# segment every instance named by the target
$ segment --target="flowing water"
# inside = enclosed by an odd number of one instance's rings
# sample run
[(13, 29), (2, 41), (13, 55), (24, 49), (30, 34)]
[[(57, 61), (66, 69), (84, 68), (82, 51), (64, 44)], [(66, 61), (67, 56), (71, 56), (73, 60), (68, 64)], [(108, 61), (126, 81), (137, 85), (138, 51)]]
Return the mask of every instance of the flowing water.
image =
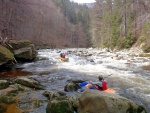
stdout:
[[(150, 70), (146, 68), (147, 69), (143, 68), (146, 66), (150, 67), (150, 58), (148, 57), (139, 57), (138, 54), (139, 54), (138, 49), (135, 53), (135, 51), (127, 51), (127, 50), (116, 52), (107, 52), (103, 50), (89, 49), (45, 49), (41, 50), (38, 50), (38, 56), (39, 60), (32, 62), (23, 64), (19, 64), (15, 66), (15, 69), (20, 71), (25, 72), (26, 75), (34, 77), (40, 81), (41, 81), (44, 86), (45, 84), (46, 90), (50, 90), (55, 92), (64, 90), (64, 86), (67, 84), (67, 80), (77, 80), (75, 79), (82, 80), (95, 81), (99, 80), (96, 78), (100, 75), (103, 75), (108, 83), (108, 87), (115, 89), (118, 94), (132, 100), (136, 103), (145, 107), (149, 113), (150, 113)], [(67, 54), (66, 57), (69, 58), (69, 62), (65, 62), (61, 61), (58, 57), (61, 52), (65, 52)], [(38, 113), (43, 113), (46, 105), (38, 109), (32, 111), (31, 113), (37, 113), (37, 111), (39, 111)], [(112, 74), (111, 76), (107, 77), (107, 75), (109, 75)], [(5, 76), (7, 75), (5, 72)], [(41, 93), (37, 94), (38, 95)]]

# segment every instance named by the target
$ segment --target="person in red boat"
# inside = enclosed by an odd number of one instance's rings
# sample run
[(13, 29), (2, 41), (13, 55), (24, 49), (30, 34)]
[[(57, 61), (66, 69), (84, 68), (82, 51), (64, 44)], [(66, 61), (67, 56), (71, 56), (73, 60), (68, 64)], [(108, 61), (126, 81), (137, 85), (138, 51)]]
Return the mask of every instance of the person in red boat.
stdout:
[(102, 76), (98, 76), (99, 81), (97, 82), (83, 82), (78, 85), (82, 88), (84, 88), (94, 89), (101, 90), (102, 91), (107, 90), (107, 83)]
[(103, 90), (101, 91), (107, 90), (107, 83), (102, 76), (98, 76), (99, 82), (91, 82), (92, 85), (98, 90)]

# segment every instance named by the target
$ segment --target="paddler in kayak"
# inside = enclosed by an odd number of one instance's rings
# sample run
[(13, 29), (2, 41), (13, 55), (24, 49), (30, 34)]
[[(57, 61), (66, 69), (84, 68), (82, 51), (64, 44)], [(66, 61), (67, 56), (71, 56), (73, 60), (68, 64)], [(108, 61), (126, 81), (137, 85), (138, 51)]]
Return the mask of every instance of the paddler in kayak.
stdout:
[(96, 89), (102, 91), (107, 90), (107, 83), (102, 76), (98, 76), (99, 81), (97, 82), (85, 82), (79, 83), (79, 85), (81, 88), (82, 89), (88, 88), (89, 89)]
[(60, 57), (63, 58), (65, 58), (66, 54), (65, 56), (65, 53), (60, 53)]

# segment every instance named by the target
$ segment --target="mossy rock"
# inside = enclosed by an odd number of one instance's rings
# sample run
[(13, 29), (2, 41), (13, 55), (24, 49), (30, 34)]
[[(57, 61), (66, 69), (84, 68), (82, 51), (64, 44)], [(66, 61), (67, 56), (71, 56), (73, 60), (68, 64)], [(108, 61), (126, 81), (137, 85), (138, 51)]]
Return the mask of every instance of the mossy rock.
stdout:
[(138, 56), (140, 57), (150, 57), (150, 53), (143, 53)]
[(46, 113), (73, 113), (74, 112), (73, 107), (71, 104), (71, 103), (68, 99), (62, 98), (60, 99), (55, 99), (49, 102), (46, 108)]
[(64, 87), (64, 91), (68, 92), (73, 91), (75, 91), (79, 89), (81, 87), (77, 84), (79, 83), (75, 83), (71, 82), (69, 83)]
[(9, 82), (6, 80), (0, 80), (0, 89), (4, 89), (8, 87), (9, 87)]
[(139, 107), (135, 109), (131, 104), (130, 106), (127, 110), (126, 113), (147, 113), (144, 107), (142, 106), (137, 106)]
[(1, 45), (0, 46), (0, 62), (5, 62), (6, 64), (9, 60), (13, 60), (14, 58), (14, 56), (12, 52), (10, 52), (10, 50), (5, 47)]
[(37, 55), (37, 51), (35, 49), (34, 44), (30, 44), (28, 47), (22, 48), (19, 49), (14, 51), (14, 56), (15, 54), (16, 59), (23, 59), (30, 60), (35, 59)]
[(146, 47), (144, 47), (143, 50), (145, 53), (150, 53), (150, 46)]
[(28, 87), (36, 89), (44, 89), (44, 86), (38, 81), (32, 78), (23, 77), (19, 77), (15, 79), (14, 82), (22, 85)]
[(14, 40), (10, 42), (10, 44), (13, 48), (13, 50), (14, 50), (26, 47), (32, 44), (32, 42), (28, 40), (25, 40), (17, 41)]
[(25, 89), (21, 87), (18, 87), (17, 89), (9, 91), (7, 93), (8, 96), (16, 96), (19, 92), (20, 91), (24, 91)]
[(11, 104), (15, 102), (15, 99), (13, 97), (7, 96), (1, 96), (0, 99), (0, 103)]

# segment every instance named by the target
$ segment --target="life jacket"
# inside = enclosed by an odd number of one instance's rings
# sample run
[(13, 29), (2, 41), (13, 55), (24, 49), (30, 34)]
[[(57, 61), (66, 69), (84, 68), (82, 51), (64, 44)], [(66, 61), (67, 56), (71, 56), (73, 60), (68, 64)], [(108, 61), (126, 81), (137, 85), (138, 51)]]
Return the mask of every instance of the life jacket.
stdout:
[(106, 81), (103, 80), (102, 83), (102, 90), (106, 90), (107, 89), (107, 85)]
[(62, 57), (65, 58), (65, 54), (64, 53)]

